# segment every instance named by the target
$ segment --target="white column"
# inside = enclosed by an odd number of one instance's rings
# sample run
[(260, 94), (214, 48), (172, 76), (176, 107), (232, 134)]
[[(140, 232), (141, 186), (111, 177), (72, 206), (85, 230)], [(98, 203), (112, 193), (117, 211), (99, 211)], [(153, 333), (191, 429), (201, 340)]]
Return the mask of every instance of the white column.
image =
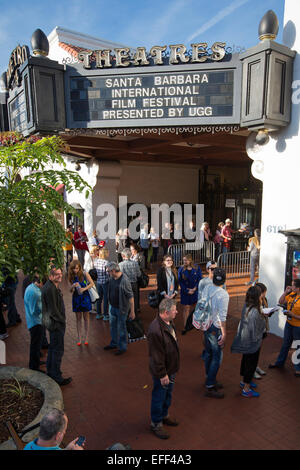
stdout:
[[(284, 289), (286, 258), (286, 237), (278, 232), (278, 230), (295, 229), (300, 227), (299, 195), (300, 191), (300, 142), (299, 131), (300, 107), (300, 2), (296, 0), (286, 0), (285, 5), (284, 31), (283, 35), (284, 43), (292, 49), (297, 51), (294, 63), (292, 108), (290, 125), (281, 130), (270, 134), (270, 141), (261, 147), (255, 143), (255, 133), (250, 135), (247, 142), (247, 150), (249, 157), (253, 159), (252, 174), (263, 182), (262, 218), (261, 231), (261, 248), (259, 280), (265, 284), (268, 289), (267, 296), (270, 306), (275, 306)], [(286, 317), (282, 313), (271, 316), (270, 327), (272, 333), (282, 336)]]
[[(100, 206), (104, 204), (111, 204), (115, 209), (115, 213), (117, 214), (120, 180), (122, 172), (122, 167), (120, 162), (114, 161), (109, 162), (99, 162), (99, 168), (96, 185), (95, 185), (92, 197), (93, 217), (93, 223), (94, 229), (97, 229), (97, 225), (102, 218), (99, 216)], [(106, 245), (110, 252), (109, 260), (116, 260), (115, 245), (115, 233), (114, 238), (106, 239)]]

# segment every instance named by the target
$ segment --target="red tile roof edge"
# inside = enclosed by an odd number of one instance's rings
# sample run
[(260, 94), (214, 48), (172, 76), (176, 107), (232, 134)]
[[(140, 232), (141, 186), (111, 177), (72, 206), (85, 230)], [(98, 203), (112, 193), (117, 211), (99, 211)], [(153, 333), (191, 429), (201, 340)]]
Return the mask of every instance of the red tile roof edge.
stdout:
[(58, 44), (61, 48), (65, 50), (70, 54), (77, 58), (79, 52), (86, 51), (90, 52), (91, 50), (81, 47), (70, 44), (65, 43), (63, 42), (59, 42)]

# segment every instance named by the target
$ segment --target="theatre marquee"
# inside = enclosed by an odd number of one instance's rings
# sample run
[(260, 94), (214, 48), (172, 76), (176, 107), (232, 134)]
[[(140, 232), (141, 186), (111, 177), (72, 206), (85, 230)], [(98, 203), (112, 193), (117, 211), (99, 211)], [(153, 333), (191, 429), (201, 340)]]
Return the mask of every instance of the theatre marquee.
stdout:
[(239, 59), (233, 58), (225, 63), (193, 64), (176, 66), (172, 65), (165, 66), (107, 70), (101, 69), (85, 70), (80, 63), (74, 67), (68, 67), (65, 79), (65, 86), (67, 109), (67, 122), (69, 128), (95, 127), (124, 127), (151, 126), (232, 124), (240, 122), (241, 65)]

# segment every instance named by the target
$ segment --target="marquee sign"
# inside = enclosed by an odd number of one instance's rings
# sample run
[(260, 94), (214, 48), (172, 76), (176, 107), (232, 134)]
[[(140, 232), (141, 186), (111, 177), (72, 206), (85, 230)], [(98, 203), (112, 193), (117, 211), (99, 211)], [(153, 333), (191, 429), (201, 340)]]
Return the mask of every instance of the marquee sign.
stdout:
[(227, 65), (226, 68), (215, 67), (211, 63), (211, 68), (199, 66), (187, 71), (183, 65), (180, 72), (175, 66), (159, 68), (155, 70), (148, 69), (150, 73), (120, 73), (116, 75), (107, 74), (101, 75), (83, 75), (70, 76), (67, 95), (70, 99), (69, 109), (70, 121), (68, 127), (72, 128), (81, 127), (120, 127), (146, 125), (173, 125), (239, 123), (239, 117), (235, 96), (239, 87), (239, 82), (236, 78), (236, 69)]
[(201, 63), (205, 62), (209, 59), (214, 62), (221, 61), (225, 56), (225, 49), (226, 43), (222, 42), (216, 42), (212, 45), (210, 50), (208, 50), (208, 43), (195, 43), (191, 44), (191, 50), (187, 52), (187, 48), (182, 44), (170, 45), (168, 51), (166, 46), (153, 46), (148, 53), (145, 47), (138, 47), (132, 55), (130, 48), (115, 48), (113, 51), (109, 49), (89, 51), (83, 51), (78, 54), (78, 59), (82, 61), (84, 69), (99, 68), (108, 68), (113, 66), (120, 67), (138, 66), (159, 65), (167, 65), (187, 63)]
[(24, 45), (22, 46), (18, 45), (12, 52), (9, 60), (7, 74), (7, 80), (8, 88), (11, 89), (16, 85), (20, 85), (21, 78), (18, 73), (18, 69), (28, 58), (30, 54), (28, 46)]

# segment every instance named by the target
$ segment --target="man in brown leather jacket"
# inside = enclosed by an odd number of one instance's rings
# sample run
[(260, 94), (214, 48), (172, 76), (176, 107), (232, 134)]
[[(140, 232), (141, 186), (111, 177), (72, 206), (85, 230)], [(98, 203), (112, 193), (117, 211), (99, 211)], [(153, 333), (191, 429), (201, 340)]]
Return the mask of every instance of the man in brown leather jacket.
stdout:
[(173, 387), (174, 387), (175, 375), (179, 369), (180, 356), (175, 329), (173, 323), (177, 313), (176, 302), (174, 299), (163, 299), (159, 306), (159, 313), (155, 320), (150, 325), (147, 336), (149, 349), (149, 359), (150, 371), (153, 378), (153, 385), (151, 407), (151, 431), (158, 437), (162, 439), (167, 439), (170, 437), (163, 428), (163, 424), (170, 426), (177, 426), (178, 422), (168, 416), (168, 410), (171, 404)]

